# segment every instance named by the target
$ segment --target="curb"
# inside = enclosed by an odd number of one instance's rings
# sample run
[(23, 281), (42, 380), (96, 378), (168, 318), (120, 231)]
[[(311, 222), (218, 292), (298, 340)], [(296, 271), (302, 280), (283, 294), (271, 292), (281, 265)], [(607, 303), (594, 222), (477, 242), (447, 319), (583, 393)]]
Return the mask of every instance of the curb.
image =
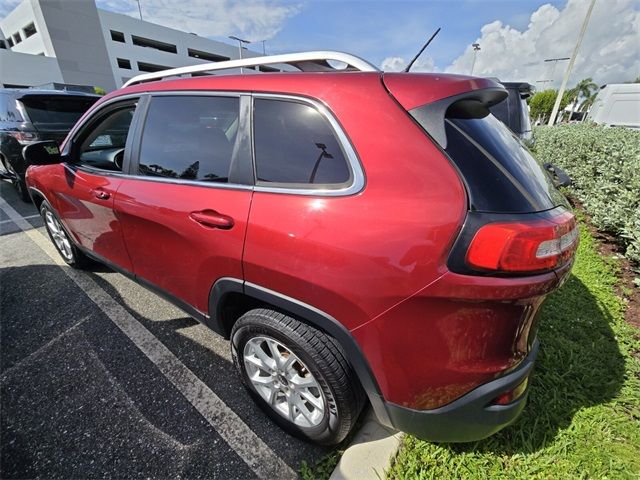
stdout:
[(379, 480), (385, 477), (385, 473), (388, 469), (399, 448), (403, 434), (397, 431), (382, 425), (378, 422), (372, 409), (366, 415), (364, 423), (349, 446), (344, 452), (338, 464), (331, 475), (329, 480), (365, 480), (370, 479)]

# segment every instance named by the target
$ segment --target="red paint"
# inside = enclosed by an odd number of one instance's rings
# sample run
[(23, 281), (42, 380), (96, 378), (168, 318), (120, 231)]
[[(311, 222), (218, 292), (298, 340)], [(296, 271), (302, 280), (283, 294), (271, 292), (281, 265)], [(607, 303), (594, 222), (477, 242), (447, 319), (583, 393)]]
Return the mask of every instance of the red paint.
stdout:
[(134, 271), (124, 243), (122, 227), (113, 209), (115, 195), (122, 182), (121, 178), (112, 176), (96, 175), (71, 168), (63, 164), (54, 165), (29, 167), (29, 185), (37, 188), (45, 194), (48, 200), (56, 210), (62, 222), (77, 243), (83, 247), (93, 251), (102, 257), (128, 271)]
[[(206, 313), (211, 285), (220, 277), (241, 278), (314, 306), (342, 322), (352, 333), (364, 353), (386, 400), (416, 408), (434, 408), (449, 402), (514, 367), (526, 355), (535, 336), (535, 316), (546, 294), (557, 288), (569, 272), (573, 250), (562, 258), (567, 263), (556, 272), (509, 278), (453, 274), (447, 268), (447, 257), (466, 217), (467, 201), (463, 184), (449, 161), (397, 103), (408, 109), (469, 90), (498, 86), (491, 80), (436, 74), (384, 74), (385, 84), (396, 95), (394, 100), (382, 84), (381, 73), (285, 73), (270, 75), (217, 76), (147, 83), (114, 92), (93, 107), (88, 116), (106, 100), (126, 94), (166, 90), (267, 92), (305, 96), (323, 102), (339, 121), (354, 147), (365, 171), (366, 187), (357, 194), (343, 197), (292, 195), (159, 182), (123, 177), (93, 177), (60, 165), (29, 168), (28, 183), (45, 193), (79, 243)], [(95, 193), (105, 191), (110, 196), (101, 200)]]
[(408, 110), (449, 97), (473, 90), (488, 88), (503, 88), (499, 83), (487, 78), (480, 78), (461, 75), (426, 73), (385, 73), (384, 78), (385, 85), (403, 107)]
[[(161, 183), (139, 179), (129, 178), (123, 180), (115, 202), (114, 209), (121, 223), (127, 248), (131, 256), (135, 274), (143, 278), (203, 312), (208, 312), (208, 296), (214, 282), (221, 277), (242, 278), (242, 250), (252, 192), (245, 190), (219, 189), (192, 185)], [(213, 228), (193, 220), (193, 212), (213, 212), (233, 221), (233, 228)]]

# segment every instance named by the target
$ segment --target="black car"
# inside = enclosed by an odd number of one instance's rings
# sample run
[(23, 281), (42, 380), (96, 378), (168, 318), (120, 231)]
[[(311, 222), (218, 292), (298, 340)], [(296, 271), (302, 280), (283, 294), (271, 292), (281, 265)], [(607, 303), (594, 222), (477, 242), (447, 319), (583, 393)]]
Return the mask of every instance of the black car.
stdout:
[(533, 136), (527, 100), (534, 92), (534, 86), (525, 82), (499, 82), (508, 90), (508, 97), (503, 101), (489, 108), (491, 113), (505, 124), (522, 140), (526, 143), (533, 143)]
[(23, 201), (30, 201), (25, 184), (25, 173), (27, 166), (22, 155), (22, 150), (25, 145), (42, 140), (53, 140), (61, 143), (76, 122), (98, 99), (99, 95), (72, 91), (35, 89), (0, 89), (0, 163), (4, 170), (0, 174), (3, 178), (11, 180)]

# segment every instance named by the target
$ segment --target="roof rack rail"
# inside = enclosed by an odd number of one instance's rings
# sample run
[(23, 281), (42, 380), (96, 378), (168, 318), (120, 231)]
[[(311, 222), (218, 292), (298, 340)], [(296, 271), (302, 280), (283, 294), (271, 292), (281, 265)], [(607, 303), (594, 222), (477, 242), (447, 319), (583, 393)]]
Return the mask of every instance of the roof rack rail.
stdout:
[[(175, 68), (136, 76), (127, 81), (122, 88), (149, 81), (159, 80), (164, 78), (196, 73), (266, 65), (273, 64), (282, 64), (291, 66), (305, 72), (336, 71), (352, 71), (375, 72), (380, 70), (373, 65), (357, 56), (341, 52), (329, 51), (314, 51), (308, 52), (295, 53), (256, 57), (217, 62), (213, 62)], [(328, 62), (329, 60), (345, 63), (347, 67), (342, 69), (333, 67)]]

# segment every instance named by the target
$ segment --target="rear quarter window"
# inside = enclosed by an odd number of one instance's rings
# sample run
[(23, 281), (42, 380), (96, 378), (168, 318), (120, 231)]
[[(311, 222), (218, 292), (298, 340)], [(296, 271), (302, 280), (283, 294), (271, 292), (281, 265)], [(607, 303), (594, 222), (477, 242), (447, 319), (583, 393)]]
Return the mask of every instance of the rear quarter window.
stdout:
[(6, 94), (0, 93), (0, 121), (5, 122), (24, 122), (23, 118), (16, 106), (16, 102), (14, 97), (10, 95)]
[(264, 99), (256, 99), (254, 105), (254, 122), (256, 183), (267, 186), (290, 186), (302, 188), (325, 188), (340, 187), (351, 181), (351, 174), (346, 157), (334, 132), (326, 118), (317, 110), (309, 105), (292, 101)]

